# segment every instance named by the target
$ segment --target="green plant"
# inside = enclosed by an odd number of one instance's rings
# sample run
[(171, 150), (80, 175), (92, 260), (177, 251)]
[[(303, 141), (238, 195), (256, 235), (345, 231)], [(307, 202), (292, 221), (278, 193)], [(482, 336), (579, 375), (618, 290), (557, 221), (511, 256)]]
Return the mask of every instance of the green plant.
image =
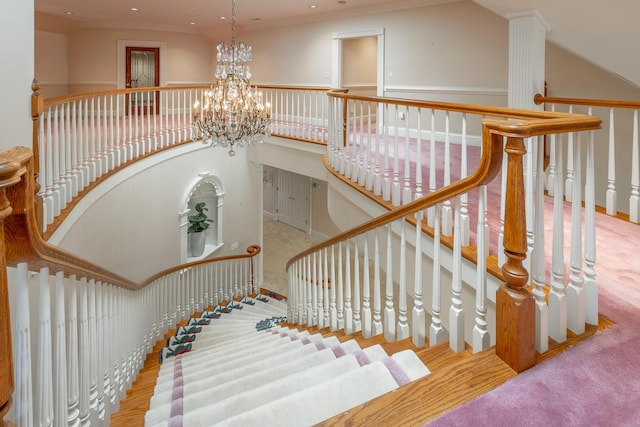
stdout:
[(188, 229), (188, 233), (195, 233), (204, 231), (209, 228), (210, 224), (208, 223), (213, 223), (213, 220), (209, 219), (205, 213), (208, 210), (205, 205), (205, 202), (198, 202), (194, 207), (196, 214), (188, 216), (189, 225)]

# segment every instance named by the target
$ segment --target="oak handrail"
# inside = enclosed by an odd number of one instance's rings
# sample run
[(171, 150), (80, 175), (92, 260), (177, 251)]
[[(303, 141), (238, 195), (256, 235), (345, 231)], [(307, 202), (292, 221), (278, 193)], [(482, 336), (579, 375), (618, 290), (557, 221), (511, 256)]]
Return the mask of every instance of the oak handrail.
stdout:
[[(491, 181), (501, 167), (502, 153), (498, 156), (490, 151), (502, 152), (502, 137), (525, 138), (552, 133), (598, 129), (602, 120), (598, 118), (586, 115), (530, 110), (524, 110), (441, 102), (408, 100), (373, 96), (361, 96), (338, 92), (330, 91), (328, 96), (350, 100), (427, 108), (478, 114), (488, 116), (500, 116), (513, 118), (530, 119), (525, 121), (517, 122), (495, 119), (483, 119), (482, 153), (479, 165), (473, 174), (448, 186), (401, 206), (397, 207), (382, 215), (350, 229), (314, 246), (291, 258), (286, 265), (287, 269), (298, 260), (307, 255), (381, 226), (418, 211), (429, 207), (476, 187)], [(497, 142), (495, 135), (500, 135)]]
[(640, 101), (620, 100), (605, 100), (599, 99), (577, 98), (550, 97), (540, 94), (536, 94), (534, 97), (534, 102), (538, 105), (545, 103), (561, 104), (566, 105), (578, 105), (613, 108), (640, 109)]

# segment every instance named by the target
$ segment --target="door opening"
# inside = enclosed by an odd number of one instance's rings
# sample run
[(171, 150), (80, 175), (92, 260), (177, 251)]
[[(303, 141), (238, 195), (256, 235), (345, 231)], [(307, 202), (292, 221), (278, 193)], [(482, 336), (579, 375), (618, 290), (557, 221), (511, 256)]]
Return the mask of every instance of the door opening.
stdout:
[[(126, 47), (126, 82), (125, 84), (127, 89), (154, 87), (160, 86), (160, 49), (153, 47)], [(142, 115), (159, 112), (159, 91), (150, 91), (148, 92), (137, 92), (131, 95), (127, 94), (127, 113), (133, 113), (135, 110), (137, 114)]]

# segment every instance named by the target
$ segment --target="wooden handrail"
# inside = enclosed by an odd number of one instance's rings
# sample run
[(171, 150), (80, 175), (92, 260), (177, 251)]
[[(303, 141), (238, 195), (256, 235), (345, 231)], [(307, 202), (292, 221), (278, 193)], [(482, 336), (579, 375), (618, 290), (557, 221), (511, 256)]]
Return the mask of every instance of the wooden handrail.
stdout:
[(140, 286), (143, 287), (162, 277), (176, 272), (185, 269), (209, 263), (213, 261), (217, 262), (222, 261), (236, 259), (251, 258), (257, 256), (261, 251), (261, 247), (258, 245), (252, 245), (247, 248), (246, 254), (231, 255), (220, 257), (213, 259), (205, 259), (187, 263), (172, 267), (159, 272), (142, 281)]
[(536, 94), (534, 97), (534, 102), (538, 105), (545, 103), (561, 104), (566, 105), (578, 105), (613, 108), (640, 109), (640, 101), (620, 100), (604, 100), (598, 99), (576, 98), (549, 97), (541, 94)]

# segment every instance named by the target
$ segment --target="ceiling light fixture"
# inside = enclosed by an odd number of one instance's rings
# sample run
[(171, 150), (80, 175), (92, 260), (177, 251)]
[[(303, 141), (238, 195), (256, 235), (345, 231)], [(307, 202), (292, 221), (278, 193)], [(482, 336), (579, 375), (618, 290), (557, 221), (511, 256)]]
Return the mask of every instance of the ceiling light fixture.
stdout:
[(235, 156), (234, 146), (242, 147), (255, 142), (262, 142), (265, 135), (270, 136), (271, 130), (270, 107), (269, 102), (263, 103), (262, 94), (256, 87), (252, 88), (250, 84), (251, 73), (248, 63), (252, 60), (251, 46), (244, 43), (236, 44), (235, 31), (235, 0), (232, 0), (232, 23), (231, 27), (232, 35), (231, 45), (227, 46), (222, 42), (217, 45), (217, 59), (218, 63), (215, 73), (216, 83), (203, 94), (203, 106), (197, 99), (193, 107), (193, 120), (194, 140), (201, 138), (203, 143), (211, 143), (212, 147), (218, 146), (229, 147), (229, 156)]

